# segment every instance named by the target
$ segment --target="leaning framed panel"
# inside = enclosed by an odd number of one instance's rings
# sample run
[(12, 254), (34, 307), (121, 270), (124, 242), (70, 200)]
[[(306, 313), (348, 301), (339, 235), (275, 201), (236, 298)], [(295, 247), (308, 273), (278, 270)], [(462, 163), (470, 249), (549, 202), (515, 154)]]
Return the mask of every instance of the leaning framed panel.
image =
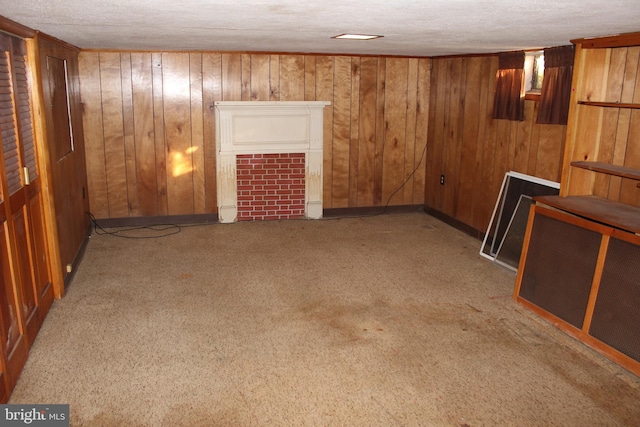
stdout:
[(529, 210), (532, 203), (532, 198), (538, 196), (559, 195), (560, 183), (512, 171), (505, 174), (497, 200), (480, 251), (480, 255), (512, 271), (517, 271), (523, 244)]

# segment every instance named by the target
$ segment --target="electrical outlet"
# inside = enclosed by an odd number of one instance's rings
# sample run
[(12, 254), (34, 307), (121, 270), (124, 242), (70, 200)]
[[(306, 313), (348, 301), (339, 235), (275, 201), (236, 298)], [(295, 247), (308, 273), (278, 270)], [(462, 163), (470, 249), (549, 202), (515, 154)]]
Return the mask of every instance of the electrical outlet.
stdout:
[(440, 177), (440, 184), (443, 185), (445, 184), (445, 176), (443, 173)]

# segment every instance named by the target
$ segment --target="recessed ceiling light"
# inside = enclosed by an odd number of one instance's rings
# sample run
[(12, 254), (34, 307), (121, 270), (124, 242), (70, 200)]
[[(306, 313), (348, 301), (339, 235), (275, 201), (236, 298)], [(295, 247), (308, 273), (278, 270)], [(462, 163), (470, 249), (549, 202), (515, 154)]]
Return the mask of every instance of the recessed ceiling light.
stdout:
[(342, 34), (340, 35), (334, 36), (331, 38), (338, 39), (342, 39), (361, 40), (369, 40), (384, 37), (380, 35), (353, 34)]

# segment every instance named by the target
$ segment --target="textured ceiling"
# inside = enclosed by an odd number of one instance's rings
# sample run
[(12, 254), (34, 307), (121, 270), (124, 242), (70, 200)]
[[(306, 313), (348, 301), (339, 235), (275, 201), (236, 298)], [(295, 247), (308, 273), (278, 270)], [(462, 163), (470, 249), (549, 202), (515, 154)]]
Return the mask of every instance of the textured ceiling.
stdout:
[[(0, 15), (63, 40), (80, 48), (132, 50), (200, 50), (430, 56), (482, 53), (532, 49), (569, 44), (571, 39), (601, 36), (640, 31), (640, 0), (412, 0), (159, 0), (0, 0)], [(366, 41), (334, 40), (332, 36), (349, 32), (384, 35), (381, 39)]]

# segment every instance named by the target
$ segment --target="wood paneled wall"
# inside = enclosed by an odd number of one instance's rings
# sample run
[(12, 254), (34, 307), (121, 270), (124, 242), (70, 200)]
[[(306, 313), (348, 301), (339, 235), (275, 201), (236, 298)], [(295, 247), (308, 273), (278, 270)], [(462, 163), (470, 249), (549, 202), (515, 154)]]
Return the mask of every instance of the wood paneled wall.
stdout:
[[(498, 60), (495, 56), (462, 57), (433, 59), (431, 76), (427, 165), (425, 188), (425, 205), (481, 232), (486, 231), (505, 173), (510, 170), (554, 181), (560, 181), (566, 126), (560, 125), (539, 125), (535, 123), (538, 101), (525, 101), (525, 121), (492, 120), (493, 101)], [(440, 184), (440, 176), (444, 175), (444, 185)]]
[(91, 212), (98, 218), (216, 213), (215, 131), (214, 102), (220, 100), (261, 100), (268, 101), (317, 100), (332, 101), (324, 110), (324, 208), (343, 208), (423, 204), (425, 168), (422, 159), (427, 139), (430, 69), (430, 59), (307, 55), (280, 55), (203, 52), (193, 53), (171, 52), (101, 52), (88, 51), (80, 53), (80, 72), (87, 160), (87, 170)]

